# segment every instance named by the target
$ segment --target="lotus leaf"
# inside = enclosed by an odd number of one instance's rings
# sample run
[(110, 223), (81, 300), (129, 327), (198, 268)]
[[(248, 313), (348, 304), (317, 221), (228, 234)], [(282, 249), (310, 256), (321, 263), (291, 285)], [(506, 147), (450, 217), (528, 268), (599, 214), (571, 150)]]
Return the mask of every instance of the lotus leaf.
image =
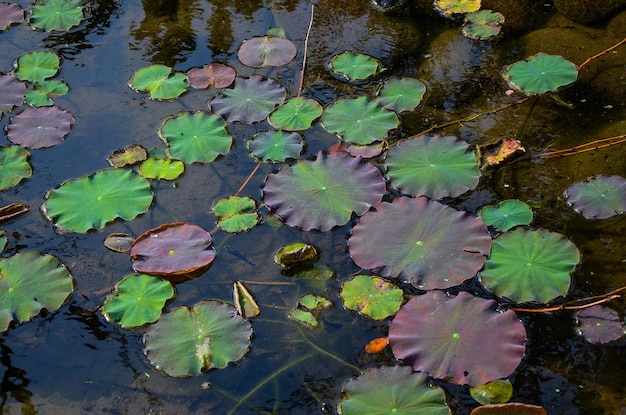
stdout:
[(507, 402), (512, 397), (513, 389), (511, 382), (507, 379), (498, 379), (482, 385), (470, 387), (470, 395), (478, 402), (483, 405), (490, 404), (499, 404)]
[(114, 294), (105, 300), (102, 311), (108, 321), (120, 324), (123, 327), (136, 327), (157, 321), (161, 314), (166, 301), (174, 297), (174, 289), (169, 282), (155, 276), (143, 274), (130, 274), (125, 277), (116, 284)]
[(289, 318), (302, 324), (310, 328), (315, 328), (319, 327), (319, 322), (316, 316), (312, 312), (305, 310), (295, 309), (290, 311), (288, 315)]
[[(9, 28), (12, 24), (21, 23), (24, 19), (24, 11), (18, 4), (5, 2), (0, 2), (0, 31), (3, 31)], [(0, 87), (0, 92), (2, 89)]]
[(434, 136), (422, 135), (407, 141), (402, 142), (390, 149), (385, 160), (391, 184), (406, 194), (419, 196), (424, 195), (434, 199), (440, 199), (446, 197), (456, 197), (475, 187), (478, 183), (481, 175), (476, 155), (471, 150), (468, 144), (454, 136)]
[(333, 72), (346, 79), (352, 81), (361, 81), (378, 74), (384, 70), (380, 62), (376, 59), (370, 56), (353, 52), (347, 51), (333, 57), (330, 62), (330, 68)]
[(325, 297), (313, 294), (306, 294), (299, 299), (299, 305), (309, 310), (318, 310), (331, 307), (332, 303), (327, 299)]
[(25, 84), (19, 80), (16, 76), (8, 74), (6, 75), (0, 75), (0, 118), (5, 114), (10, 112), (14, 107), (22, 104), (24, 100), (24, 96), (26, 89)]
[(130, 170), (122, 169), (99, 170), (96, 174), (76, 179), (72, 179), (64, 182), (58, 188), (48, 191), (42, 210), (45, 216), (61, 229), (73, 232), (84, 233), (91, 229), (101, 230), (108, 223), (118, 218), (125, 220), (131, 220), (140, 214), (146, 212), (152, 203), (153, 197), (150, 185), (146, 180)]
[(395, 78), (395, 77), (385, 81), (383, 85), (379, 90), (377, 94), (376, 101), (384, 107), (398, 113), (406, 111), (413, 111), (421, 103), (426, 91), (426, 86), (419, 80), (411, 78)]
[(187, 75), (173, 71), (170, 67), (163, 65), (149, 65), (135, 71), (129, 82), (129, 86), (133, 89), (137, 91), (147, 92), (151, 99), (163, 100), (174, 99), (178, 97), (186, 91), (189, 85)]
[(84, 17), (83, 12), (84, 4), (82, 0), (37, 0), (33, 5), (31, 9), (30, 26), (41, 29), (47, 32), (54, 31), (67, 31), (71, 28), (80, 24)]
[(343, 225), (349, 221), (353, 212), (360, 216), (381, 200), (386, 190), (385, 183), (379, 170), (374, 166), (363, 163), (361, 159), (352, 157), (344, 153), (335, 153), (324, 157), (320, 151), (315, 161), (300, 161), (292, 166), (284, 166), (277, 174), (270, 174), (266, 180), (263, 192), (265, 204), (269, 206), (277, 216), (284, 220), (288, 225), (299, 227), (306, 231), (313, 229), (325, 231), (337, 226)]
[(450, 415), (451, 412), (447, 405), (444, 391), (438, 387), (431, 387), (426, 375), (421, 373), (414, 373), (409, 367), (401, 366), (377, 367), (368, 369), (359, 376), (350, 380), (344, 385), (342, 398), (338, 405), (338, 414), (343, 415), (378, 415), (391, 414), (422, 415)]
[(217, 301), (203, 301), (191, 307), (186, 306), (178, 307), (162, 315), (160, 319), (148, 329), (144, 337), (145, 353), (152, 364), (170, 376), (181, 377), (191, 376), (200, 374), (203, 369), (222, 368), (242, 358), (248, 352), (252, 330), (250, 323), (237, 314), (233, 306)]
[(313, 264), (315, 262), (319, 259), (319, 252), (315, 246), (301, 242), (295, 242), (282, 247), (275, 253), (274, 261), (284, 268), (295, 268)]
[(549, 55), (544, 53), (540, 53), (530, 57), (525, 61), (519, 61), (505, 68), (503, 74), (504, 78), (508, 81), (511, 87), (527, 94), (541, 94), (546, 92), (555, 91), (560, 87), (574, 82), (577, 78), (578, 74), (578, 70), (576, 65), (559, 55)]
[(466, 14), (462, 31), (464, 36), (473, 39), (489, 39), (498, 35), (501, 30), (501, 25), (505, 20), (504, 16), (500, 13), (489, 10), (481, 10)]
[(139, 171), (142, 176), (150, 179), (163, 180), (175, 180), (183, 174), (184, 170), (184, 163), (178, 160), (150, 157), (141, 164), (139, 168)]
[(614, 310), (601, 305), (595, 305), (579, 311), (576, 316), (578, 332), (590, 342), (600, 344), (606, 343), (617, 340), (624, 336), (624, 329), (618, 313)]
[(244, 65), (257, 68), (268, 66), (280, 66), (285, 65), (291, 61), (295, 56), (297, 51), (295, 45), (287, 39), (281, 37), (267, 36), (261, 37), (254, 37), (245, 41), (240, 47), (238, 51), (238, 58)]
[(399, 123), (398, 117), (395, 113), (384, 108), (375, 102), (371, 101), (366, 97), (361, 97), (354, 99), (339, 99), (327, 107), (324, 112), (321, 119), (321, 123), (325, 130), (331, 133), (337, 134), (343, 140), (355, 144), (367, 145), (377, 141), (381, 141), (386, 138), (389, 130), (396, 128)]
[(10, 141), (23, 147), (36, 148), (43, 148), (53, 146), (62, 142), (73, 126), (75, 119), (69, 112), (56, 106), (50, 107), (41, 107), (27, 108), (19, 114), (12, 118), (7, 128), (7, 136)]
[(268, 119), (269, 124), (275, 128), (290, 131), (297, 131), (306, 130), (311, 127), (312, 122), (322, 115), (323, 109), (321, 105), (314, 99), (298, 96), (288, 100), (271, 113)]
[(400, 197), (391, 202), (383, 202), (361, 217), (358, 224), (352, 229), (352, 234), (349, 240), (349, 249), (354, 261), (358, 266), (375, 271), (384, 276), (401, 277), (408, 280), (417, 288), (427, 290), (452, 287), (474, 276), (484, 263), (492, 242), (486, 226), (481, 220), (425, 197), (412, 198)]
[(60, 66), (60, 59), (56, 54), (46, 51), (33, 51), (23, 54), (17, 58), (15, 65), (16, 68), (14, 72), (16, 77), (22, 81), (39, 82), (44, 80), (57, 74)]
[(331, 307), (332, 303), (324, 297), (313, 294), (306, 294), (299, 299), (297, 307), (288, 313), (288, 317), (310, 328), (316, 328), (320, 326), (319, 318), (322, 310)]
[(8, 239), (6, 235), (6, 231), (2, 229), (0, 229), (0, 254), (4, 250), (8, 242)]
[(528, 230), (519, 228), (503, 234), (494, 240), (489, 258), (485, 264), (484, 270), (479, 273), (481, 281), (486, 288), (497, 296), (504, 297), (516, 302), (533, 302), (546, 303), (560, 296), (566, 295), (570, 285), (570, 273), (574, 270), (580, 259), (580, 254), (575, 245), (560, 234), (541, 229), (537, 230)]
[(509, 376), (519, 365), (525, 353), (526, 330), (514, 311), (499, 312), (495, 301), (483, 299), (466, 292), (460, 292), (455, 298), (451, 298), (443, 291), (431, 291), (426, 294), (412, 297), (397, 313), (389, 327), (389, 339), (391, 348), (395, 357), (412, 366), (415, 371), (425, 372), (436, 378), (444, 379), (457, 384), (481, 385), (491, 381)]
[(254, 211), (256, 208), (256, 203), (253, 198), (234, 195), (220, 200), (213, 206), (213, 212), (218, 219), (218, 226), (225, 231), (234, 233), (246, 231), (257, 225), (260, 219), (258, 213)]
[(133, 144), (133, 145), (126, 146), (123, 150), (117, 150), (112, 153), (107, 159), (110, 165), (117, 168), (135, 164), (146, 160), (147, 156), (147, 150), (142, 146)]
[(212, 247), (211, 234), (199, 226), (182, 222), (166, 224), (149, 230), (137, 237), (131, 249), (130, 254), (133, 261), (133, 269), (140, 273), (163, 275), (175, 275), (186, 274), (207, 266), (212, 263), (216, 255)]
[(10, 257), (0, 259), (0, 332), (8, 329), (10, 323), (14, 320), (22, 324), (40, 313), (44, 308), (50, 312), (56, 311), (66, 300), (73, 290), (73, 280), (67, 268), (60, 263), (57, 258), (51, 255), (43, 255), (37, 252), (22, 252)]
[(135, 238), (129, 234), (125, 233), (112, 233), (106, 237), (104, 243), (105, 247), (115, 252), (128, 252), (131, 248)]
[(217, 88), (224, 88), (230, 86), (236, 78), (235, 70), (229, 66), (216, 63), (207, 65), (201, 68), (194, 68), (187, 72), (188, 79), (191, 86), (196, 89)]
[(366, 315), (376, 320), (384, 319), (395, 314), (403, 303), (403, 291), (391, 283), (379, 277), (367, 275), (357, 275), (344, 282), (340, 294), (347, 309), (353, 310)]
[(264, 131), (256, 134), (253, 138), (248, 141), (248, 149), (253, 156), (258, 160), (262, 162), (283, 162), (290, 158), (297, 158), (303, 150), (304, 146), (302, 138), (300, 134), (294, 132), (274, 131)]
[(481, 0), (435, 0), (433, 4), (435, 10), (444, 16), (448, 17), (452, 17), (453, 14), (459, 14), (475, 12), (479, 10), (481, 6)]
[(32, 173), (32, 168), (28, 161), (30, 156), (30, 152), (18, 146), (0, 146), (0, 190), (4, 190), (15, 186), (25, 179), (31, 177)]
[(25, 98), (25, 103), (32, 106), (52, 106), (54, 103), (51, 97), (67, 95), (69, 89), (68, 85), (61, 81), (57, 80), (49, 80), (47, 81), (43, 81), (37, 82), (33, 85), (33, 89), (26, 91)]
[(182, 112), (168, 118), (164, 121), (159, 130), (159, 135), (166, 144), (169, 156), (187, 163), (202, 162), (213, 162), (218, 156), (227, 154), (234, 141), (226, 129), (226, 124), (221, 117), (204, 111), (195, 112)]
[(486, 405), (477, 407), (473, 409), (470, 415), (547, 415), (546, 411), (543, 407), (539, 406), (515, 402), (510, 403)]
[(253, 75), (248, 78), (236, 77), (234, 88), (225, 90), (210, 102), (210, 106), (213, 112), (222, 116), (229, 122), (240, 121), (246, 124), (251, 124), (265, 119), (275, 108), (283, 102), (286, 96), (286, 90), (277, 82), (259, 75)]
[(488, 226), (492, 226), (501, 231), (507, 231), (516, 226), (521, 225), (527, 225), (531, 223), (533, 217), (533, 213), (530, 207), (525, 203), (518, 200), (506, 200), (501, 202), (496, 206), (492, 205), (483, 207), (479, 212), (479, 216)]
[(588, 219), (604, 219), (623, 213), (626, 209), (626, 179), (620, 176), (597, 175), (586, 180), (575, 183), (568, 188), (565, 192), (565, 197), (574, 210), (578, 212)]
[(256, 316), (260, 313), (260, 309), (258, 305), (251, 294), (241, 282), (235, 281), (233, 289), (233, 294), (235, 306), (239, 315), (244, 318), (248, 319)]

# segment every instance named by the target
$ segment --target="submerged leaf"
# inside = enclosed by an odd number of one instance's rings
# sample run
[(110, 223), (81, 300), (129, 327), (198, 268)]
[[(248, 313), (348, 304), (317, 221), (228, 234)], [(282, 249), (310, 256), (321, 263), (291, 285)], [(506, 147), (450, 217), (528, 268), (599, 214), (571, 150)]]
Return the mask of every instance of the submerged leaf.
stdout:
[(463, 35), (471, 39), (489, 39), (498, 35), (501, 30), (501, 26), (505, 20), (504, 16), (500, 13), (489, 10), (481, 10), (466, 14), (465, 18), (465, 22), (462, 29)]
[(452, 17), (453, 14), (461, 14), (466, 13), (475, 12), (479, 10), (481, 6), (481, 0), (435, 0), (433, 4), (435, 10), (444, 16), (448, 17)]
[(515, 402), (510, 402), (512, 403), (495, 404), (480, 406), (473, 409), (470, 415), (547, 415), (546, 411), (543, 407), (534, 405)]
[(117, 150), (112, 153), (107, 159), (110, 165), (117, 168), (135, 164), (146, 160), (147, 156), (147, 152), (145, 148), (139, 145), (134, 144), (127, 146), (122, 150)]
[(135, 238), (129, 234), (125, 233), (112, 233), (106, 237), (104, 243), (105, 247), (112, 251), (121, 253), (129, 251), (131, 248)]
[(284, 268), (295, 268), (309, 265), (315, 262), (319, 259), (319, 252), (314, 246), (303, 242), (295, 242), (297, 243), (292, 243), (279, 248), (274, 257), (274, 261)]
[(281, 66), (290, 62), (295, 56), (297, 51), (295, 45), (290, 41), (282, 37), (266, 36), (261, 37), (254, 37), (245, 41), (240, 47), (238, 51), (238, 58), (244, 65), (257, 68), (268, 66)]
[(572, 184), (565, 192), (565, 196), (569, 205), (586, 218), (591, 219), (603, 219), (612, 217), (623, 213), (626, 209), (626, 178), (619, 176), (597, 175), (586, 180)]
[(62, 142), (71, 129), (75, 121), (74, 117), (67, 111), (55, 106), (50, 107), (43, 107), (27, 108), (19, 114), (12, 118), (7, 128), (7, 136), (10, 141), (23, 147), (36, 148), (43, 148), (53, 146)]

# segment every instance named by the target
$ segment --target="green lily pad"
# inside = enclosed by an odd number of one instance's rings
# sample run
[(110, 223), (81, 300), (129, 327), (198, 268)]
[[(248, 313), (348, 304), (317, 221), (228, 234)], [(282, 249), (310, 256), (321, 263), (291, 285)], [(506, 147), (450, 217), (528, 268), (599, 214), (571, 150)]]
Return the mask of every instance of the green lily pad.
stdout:
[(121, 253), (124, 252), (128, 252), (131, 248), (135, 238), (129, 234), (125, 233), (110, 233), (105, 239), (104, 244), (106, 248), (112, 251)]
[(501, 26), (505, 20), (504, 16), (500, 13), (489, 10), (480, 10), (465, 15), (465, 22), (462, 29), (463, 35), (469, 38), (478, 40), (483, 39), (490, 39), (495, 37), (501, 32)]
[(626, 178), (619, 176), (598, 175), (585, 180), (572, 184), (565, 192), (565, 196), (569, 205), (586, 218), (591, 219), (606, 219), (623, 213), (626, 209)]
[(147, 150), (141, 145), (132, 144), (127, 146), (122, 150), (117, 150), (112, 153), (107, 159), (107, 160), (112, 167), (118, 168), (135, 164), (146, 160), (147, 156)]
[(187, 74), (189, 80), (190, 86), (197, 89), (216, 88), (224, 88), (230, 86), (235, 79), (236, 75), (235, 71), (231, 66), (215, 63), (203, 66), (202, 68), (194, 68), (188, 71)]
[(67, 111), (56, 106), (50, 107), (39, 107), (27, 108), (19, 114), (12, 118), (7, 128), (7, 136), (10, 141), (24, 147), (35, 148), (44, 148), (53, 146), (62, 142), (70, 131), (75, 121), (74, 117)]
[(6, 235), (6, 231), (2, 229), (0, 229), (0, 253), (2, 253), (6, 246), (8, 242), (8, 239)]
[(43, 106), (50, 106), (54, 105), (53, 97), (66, 95), (68, 93), (69, 89), (68, 85), (61, 81), (57, 80), (49, 80), (47, 81), (41, 81), (34, 84), (32, 90), (27, 90), (25, 96), (24, 102), (29, 105), (38, 107)]
[(558, 55), (551, 55), (543, 53), (539, 53), (530, 57), (525, 61), (520, 61), (506, 67), (503, 73), (504, 78), (508, 81), (511, 87), (527, 94), (541, 94), (546, 92), (555, 91), (560, 87), (573, 83), (577, 79), (578, 73), (577, 66), (573, 63)]
[(378, 90), (376, 100), (379, 104), (386, 108), (399, 113), (407, 111), (412, 111), (419, 106), (426, 92), (426, 86), (419, 80), (411, 78), (394, 78), (387, 79), (382, 87)]
[(254, 37), (247, 40), (241, 45), (238, 51), (238, 59), (246, 66), (257, 68), (268, 66), (280, 66), (285, 65), (291, 61), (295, 56), (297, 51), (295, 45), (289, 40), (281, 37), (267, 36), (261, 37)]
[(602, 344), (617, 340), (624, 336), (624, 327), (617, 311), (601, 305), (595, 305), (579, 311), (576, 315), (577, 331), (581, 335), (591, 343)]
[(116, 284), (114, 294), (105, 300), (102, 311), (107, 320), (119, 324), (123, 327), (136, 327), (157, 321), (161, 314), (166, 301), (174, 297), (174, 289), (169, 282), (155, 276), (143, 274), (130, 274), (125, 277)]
[(252, 318), (260, 314), (260, 309), (258, 305), (254, 299), (252, 295), (240, 281), (235, 281), (233, 288), (233, 294), (235, 306), (239, 315), (247, 319)]
[(495, 205), (491, 205), (481, 208), (478, 215), (488, 226), (492, 226), (501, 231), (505, 232), (518, 225), (526, 225), (530, 224), (533, 218), (533, 213), (531, 208), (525, 203), (518, 200), (506, 200)]
[(67, 299), (73, 290), (73, 280), (67, 268), (61, 264), (57, 258), (51, 255), (43, 255), (37, 252), (23, 252), (10, 257), (0, 259), (0, 332), (8, 329), (10, 323), (15, 320), (19, 323), (23, 323), (38, 315), (44, 309), (54, 313)]
[(24, 11), (18, 4), (6, 2), (0, 2), (0, 31), (3, 31), (7, 29), (12, 25), (22, 22), (24, 19)]
[(320, 310), (326, 308), (332, 307), (332, 302), (325, 298), (325, 297), (313, 294), (306, 294), (299, 299), (298, 305), (303, 307), (309, 310)]
[(67, 31), (73, 27), (79, 25), (84, 18), (83, 14), (84, 4), (82, 0), (37, 0), (33, 5), (31, 9), (30, 24), (32, 27), (41, 29), (47, 32), (54, 31)]
[(292, 243), (279, 248), (274, 257), (274, 261), (282, 267), (285, 268), (296, 268), (311, 265), (319, 259), (319, 252), (315, 246), (302, 242), (295, 242), (297, 243)]
[(492, 404), (499, 404), (508, 402), (511, 398), (513, 393), (513, 387), (511, 383), (508, 379), (497, 379), (483, 385), (470, 387), (470, 395), (478, 402), (483, 405)]
[(313, 294), (306, 294), (300, 298), (295, 309), (291, 310), (288, 317), (310, 328), (318, 328), (320, 325), (320, 317), (322, 310), (332, 306), (332, 302), (325, 298), (325, 297)]
[(111, 169), (97, 172), (96, 174), (66, 181), (57, 188), (47, 192), (42, 210), (46, 217), (62, 230), (83, 233), (91, 229), (101, 230), (108, 223), (118, 218), (125, 220), (131, 220), (148, 210), (153, 200), (152, 190), (148, 181), (130, 170), (122, 169)]
[(218, 219), (218, 226), (225, 231), (233, 233), (246, 231), (257, 225), (260, 219), (259, 214), (255, 211), (256, 207), (256, 201), (249, 197), (245, 197), (234, 195), (229, 197), (221, 199), (213, 206), (213, 212)]
[(304, 144), (301, 135), (294, 132), (277, 131), (265, 131), (257, 133), (253, 138), (248, 141), (248, 149), (254, 158), (261, 162), (283, 162), (290, 158), (295, 159), (300, 155), (304, 148)]
[(313, 121), (322, 115), (323, 109), (321, 105), (314, 99), (299, 96), (289, 99), (277, 108), (269, 115), (268, 120), (269, 124), (275, 128), (288, 131), (300, 131), (309, 129)]
[(329, 132), (338, 135), (342, 140), (356, 144), (367, 145), (377, 141), (383, 141), (387, 136), (389, 130), (396, 128), (399, 123), (398, 117), (395, 113), (384, 108), (377, 103), (369, 100), (367, 97), (361, 97), (354, 99), (339, 99), (327, 107), (324, 112), (321, 119), (321, 123), (324, 129)]
[(435, 0), (433, 4), (435, 10), (444, 16), (451, 17), (455, 14), (461, 14), (475, 12), (479, 10), (481, 6), (481, 0)]
[(311, 311), (299, 309), (296, 308), (290, 311), (288, 315), (289, 318), (302, 324), (309, 328), (315, 328), (319, 327), (319, 322), (316, 316)]
[(0, 75), (0, 117), (8, 113), (13, 110), (13, 108), (22, 104), (24, 100), (24, 96), (26, 89), (26, 85), (15, 76), (10, 74)]
[(33, 83), (43, 81), (57, 74), (60, 66), (60, 58), (54, 53), (46, 51), (32, 51), (24, 54), (17, 58), (15, 65), (15, 76), (22, 81), (29, 81)]
[(300, 161), (292, 166), (284, 166), (278, 173), (269, 175), (264, 185), (263, 194), (265, 204), (271, 208), (274, 214), (291, 226), (299, 227), (307, 231), (313, 229), (325, 231), (348, 222), (353, 212), (360, 216), (381, 200), (386, 190), (385, 183), (379, 170), (374, 166), (363, 163), (361, 159), (352, 157), (345, 153), (335, 153), (324, 157), (320, 151), (315, 161)]
[(142, 176), (150, 179), (163, 180), (175, 180), (183, 174), (185, 166), (183, 162), (176, 160), (153, 157), (149, 157), (139, 166), (139, 172)]
[(218, 156), (227, 154), (233, 144), (233, 139), (226, 129), (226, 124), (222, 118), (206, 111), (187, 112), (185, 111), (169, 117), (164, 121), (159, 130), (159, 135), (166, 144), (169, 156), (187, 163), (199, 162), (204, 163), (213, 162)]
[(370, 56), (353, 52), (347, 51), (333, 57), (330, 62), (330, 68), (333, 72), (346, 79), (352, 81), (361, 81), (378, 74), (384, 70), (380, 62), (376, 59)]
[(518, 303), (527, 302), (547, 303), (557, 297), (566, 295), (571, 282), (570, 273), (574, 270), (580, 259), (580, 254), (575, 245), (560, 234), (541, 229), (537, 230), (528, 230), (519, 228), (503, 234), (494, 240), (490, 255), (483, 270), (479, 274), (482, 284), (490, 291), (500, 297), (504, 297)]
[(222, 368), (241, 359), (248, 352), (252, 330), (250, 323), (237, 314), (236, 310), (233, 306), (217, 301), (203, 301), (191, 307), (184, 306), (176, 308), (165, 314), (154, 324), (149, 328), (144, 337), (145, 351), (146, 355), (152, 364), (170, 376), (181, 377), (199, 375), (203, 369)]
[(393, 315), (398, 311), (403, 301), (403, 291), (391, 283), (379, 277), (367, 275), (357, 275), (352, 277), (343, 284), (340, 294), (347, 309), (354, 310), (360, 313), (368, 316), (375, 320), (381, 320)]
[(137, 91), (147, 92), (151, 99), (162, 100), (174, 99), (186, 92), (189, 85), (187, 75), (173, 71), (170, 67), (163, 65), (151, 65), (136, 70), (129, 81), (129, 86), (133, 89)]
[(342, 398), (337, 407), (339, 415), (377, 415), (392, 414), (423, 415), (450, 415), (451, 411), (447, 405), (444, 391), (439, 387), (431, 387), (427, 375), (420, 373), (414, 373), (409, 367), (402, 366), (378, 367), (368, 369), (359, 376), (350, 380), (344, 385)]
[(30, 156), (30, 152), (18, 146), (0, 146), (0, 190), (4, 190), (15, 186), (25, 179), (31, 177), (32, 173), (32, 168), (28, 161)]
[(468, 144), (454, 136), (434, 136), (422, 135), (399, 144), (390, 149), (385, 160), (391, 184), (406, 194), (418, 196), (424, 195), (436, 200), (445, 197), (456, 197), (475, 187), (478, 183), (481, 175), (477, 157), (471, 149)]

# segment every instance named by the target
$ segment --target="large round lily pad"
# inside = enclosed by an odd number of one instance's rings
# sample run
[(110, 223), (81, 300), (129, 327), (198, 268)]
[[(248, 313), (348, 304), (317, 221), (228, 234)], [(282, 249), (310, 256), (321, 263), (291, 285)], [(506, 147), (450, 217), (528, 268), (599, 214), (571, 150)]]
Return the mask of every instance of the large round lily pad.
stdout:
[(623, 213), (626, 209), (626, 178), (619, 176), (597, 175), (586, 180), (572, 184), (565, 192), (565, 197), (572, 208), (588, 219), (603, 219), (615, 216)]
[(376, 208), (361, 217), (358, 224), (352, 229), (352, 234), (349, 240), (349, 249), (355, 263), (360, 267), (372, 270), (384, 276), (397, 277), (410, 281), (415, 287), (426, 290), (453, 287), (474, 276), (483, 265), (491, 246), (491, 239), (486, 226), (481, 220), (425, 197), (416, 198), (400, 197), (391, 202), (381, 202)]
[(42, 81), (57, 74), (60, 67), (60, 58), (54, 53), (47, 51), (30, 51), (19, 56), (16, 61), (15, 66), (16, 68), (14, 72), (17, 78), (24, 81), (37, 82)]
[(380, 277), (368, 275), (356, 275), (344, 282), (340, 294), (344, 301), (345, 307), (366, 315), (376, 320), (384, 319), (396, 313), (400, 307), (403, 301), (403, 291), (392, 283)]
[(499, 312), (495, 301), (483, 299), (466, 292), (462, 292), (452, 299), (443, 291), (431, 291), (423, 295), (412, 297), (398, 312), (389, 327), (389, 340), (394, 356), (418, 371), (426, 372), (436, 378), (444, 379), (457, 384), (481, 385), (496, 379), (507, 377), (518, 367), (525, 353), (526, 330), (514, 311)]
[(579, 311), (576, 315), (577, 327), (577, 331), (591, 343), (602, 344), (617, 340), (624, 336), (624, 327), (617, 311), (601, 305), (595, 305)]
[(187, 75), (173, 71), (173, 69), (164, 65), (151, 65), (135, 70), (128, 84), (133, 90), (147, 92), (151, 99), (162, 100), (174, 99), (178, 97), (186, 91), (189, 85)]
[(378, 91), (376, 101), (385, 108), (392, 110), (398, 113), (406, 111), (412, 111), (420, 104), (426, 91), (426, 86), (419, 80), (411, 78), (395, 78), (395, 77), (385, 81), (383, 85)]
[(75, 121), (74, 117), (67, 111), (55, 106), (50, 107), (39, 107), (27, 108), (19, 114), (11, 119), (10, 123), (7, 128), (7, 136), (10, 141), (23, 147), (36, 148), (46, 148), (61, 143), (70, 131)]
[(18, 146), (0, 146), (0, 190), (5, 190), (18, 184), (23, 180), (32, 176), (32, 169), (28, 159), (31, 156), (29, 151)]
[(197, 304), (192, 308), (184, 306), (176, 308), (162, 316), (159, 321), (150, 327), (144, 336), (145, 352), (151, 363), (169, 375), (179, 377), (191, 376), (200, 374), (203, 369), (222, 368), (240, 359), (247, 353), (252, 333), (252, 329), (250, 323), (237, 314), (236, 310), (233, 306), (217, 301), (204, 301)]
[(479, 216), (488, 226), (492, 226), (501, 231), (507, 231), (516, 226), (521, 225), (529, 225), (533, 218), (533, 213), (530, 207), (525, 203), (514, 199), (509, 200), (505, 200), (495, 205), (484, 206), (479, 212)]
[(321, 105), (313, 99), (299, 96), (290, 99), (285, 102), (279, 107), (271, 113), (268, 119), (269, 124), (275, 128), (290, 131), (298, 131), (305, 130), (311, 127), (312, 122), (322, 115), (323, 109)]
[(32, 27), (41, 29), (47, 32), (54, 31), (67, 31), (73, 27), (79, 25), (83, 19), (83, 10), (85, 6), (83, 0), (36, 0), (31, 9), (30, 24)]
[(519, 61), (505, 68), (503, 74), (504, 78), (508, 81), (511, 87), (528, 94), (541, 94), (546, 92), (555, 91), (560, 87), (567, 85), (576, 81), (578, 74), (578, 69), (575, 64), (558, 55), (551, 55), (543, 53), (539, 53), (530, 57), (525, 61)]
[(263, 36), (261, 37), (254, 37), (245, 41), (240, 47), (238, 51), (238, 58), (244, 65), (257, 68), (268, 66), (281, 66), (290, 62), (295, 56), (297, 51), (295, 45), (289, 40), (284, 38), (272, 36)]
[(270, 174), (266, 180), (263, 192), (265, 202), (277, 216), (283, 219), (288, 225), (299, 227), (305, 230), (317, 229), (323, 231), (348, 222), (353, 212), (360, 216), (381, 200), (385, 192), (385, 183), (380, 172), (376, 167), (362, 162), (361, 158), (351, 156), (345, 153), (334, 153), (324, 157), (320, 151), (315, 161), (300, 161), (292, 166), (284, 166), (277, 174)]

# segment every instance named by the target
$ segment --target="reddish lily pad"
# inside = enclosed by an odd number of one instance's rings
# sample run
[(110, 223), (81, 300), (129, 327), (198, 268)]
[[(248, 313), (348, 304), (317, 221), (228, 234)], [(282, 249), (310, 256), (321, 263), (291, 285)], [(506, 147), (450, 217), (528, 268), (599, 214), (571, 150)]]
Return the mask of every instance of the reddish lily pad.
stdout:
[(18, 4), (6, 2), (0, 2), (0, 31), (3, 31), (13, 24), (19, 23), (24, 20), (24, 11)]
[(187, 72), (188, 79), (191, 86), (196, 89), (219, 88), (224, 88), (230, 86), (235, 79), (236, 74), (234, 69), (226, 65), (216, 63), (206, 65), (200, 68), (193, 68)]
[(147, 150), (140, 145), (133, 144), (128, 146), (127, 146), (122, 150), (117, 150), (112, 153), (107, 159), (110, 165), (117, 168), (135, 164), (143, 161), (147, 159)]
[(20, 81), (16, 76), (9, 74), (5, 75), (0, 75), (0, 117), (10, 112), (13, 108), (22, 104), (24, 100), (24, 96), (26, 89), (24, 82)]
[(7, 129), (7, 136), (10, 141), (23, 147), (36, 148), (43, 148), (53, 146), (62, 142), (74, 123), (74, 117), (67, 111), (55, 106), (50, 107), (42, 107), (28, 108), (16, 116), (12, 118)]
[(244, 65), (257, 68), (268, 66), (281, 66), (290, 62), (295, 56), (297, 51), (295, 45), (287, 39), (279, 37), (269, 36), (254, 37), (244, 42), (239, 49), (238, 54), (238, 58)]
[(565, 193), (568, 203), (575, 210), (588, 219), (604, 219), (618, 215), (622, 213), (626, 210), (626, 178), (618, 176), (597, 175), (587, 180), (575, 183), (568, 188)]
[(177, 275), (186, 274), (207, 266), (212, 263), (215, 258), (216, 254), (212, 246), (211, 235), (205, 230), (199, 226), (182, 222), (165, 224), (147, 231), (135, 240), (130, 252), (135, 272), (160, 275)]
[(473, 409), (470, 415), (547, 415), (546, 411), (543, 407), (534, 405), (515, 402), (500, 404), (493, 404), (481, 406)]
[(600, 344), (607, 343), (618, 339), (624, 336), (624, 329), (618, 313), (614, 310), (604, 306), (596, 305), (591, 307), (583, 309), (577, 313), (576, 318), (578, 326), (578, 332), (590, 342)]

